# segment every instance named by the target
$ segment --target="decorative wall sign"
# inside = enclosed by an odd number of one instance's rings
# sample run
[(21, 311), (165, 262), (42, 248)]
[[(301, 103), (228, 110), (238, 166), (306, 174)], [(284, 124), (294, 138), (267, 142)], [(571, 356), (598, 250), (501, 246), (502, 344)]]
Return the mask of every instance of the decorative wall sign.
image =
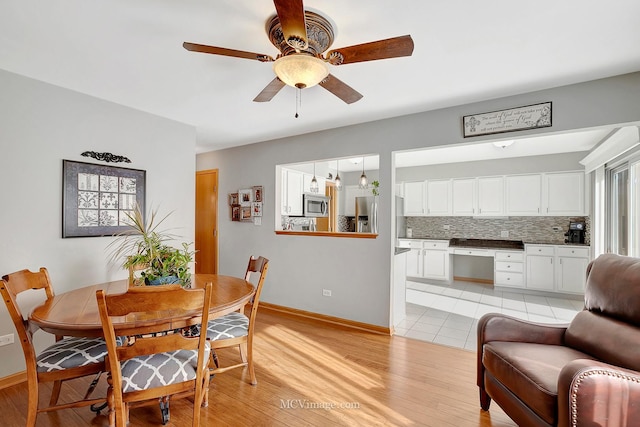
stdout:
[(552, 111), (552, 102), (544, 103), (485, 113), (467, 116), (463, 116), (463, 126), (464, 138), (469, 137), (538, 128), (549, 127), (552, 125), (551, 115)]
[(92, 151), (86, 151), (80, 154), (83, 156), (90, 157), (96, 159), (96, 160), (115, 163), (125, 162), (126, 163), (131, 163), (130, 159), (126, 157), (106, 152), (101, 153)]
[(63, 238), (74, 237), (101, 236), (110, 236), (127, 230), (128, 213), (132, 215), (137, 203), (143, 213), (145, 209), (145, 197), (146, 171), (110, 166), (63, 160)]

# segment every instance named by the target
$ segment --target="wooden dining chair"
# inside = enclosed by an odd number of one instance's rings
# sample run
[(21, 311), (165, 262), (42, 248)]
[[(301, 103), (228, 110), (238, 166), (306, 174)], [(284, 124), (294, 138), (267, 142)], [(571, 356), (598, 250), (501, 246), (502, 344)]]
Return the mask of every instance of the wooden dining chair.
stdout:
[[(104, 402), (105, 397), (89, 399), (105, 367), (104, 359), (107, 353), (107, 349), (104, 340), (96, 338), (72, 337), (65, 338), (57, 336), (54, 344), (47, 347), (37, 355), (33, 345), (33, 334), (38, 330), (26, 321), (16, 301), (19, 294), (26, 291), (36, 292), (43, 289), (47, 299), (53, 298), (54, 294), (47, 268), (40, 268), (38, 272), (32, 272), (26, 269), (3, 276), (0, 285), (0, 292), (16, 329), (25, 359), (28, 388), (27, 426), (34, 426), (38, 413), (57, 410), (91, 405)], [(89, 375), (97, 375), (83, 399), (61, 404), (58, 404), (62, 383), (68, 380), (83, 377)], [(53, 382), (49, 405), (41, 408), (39, 404), (40, 383)]]
[(149, 265), (145, 263), (139, 264), (133, 264), (128, 267), (129, 276), (128, 281), (129, 279), (129, 286), (145, 286), (144, 278), (140, 276), (138, 272), (140, 272), (148, 269)]
[[(243, 309), (209, 321), (207, 329), (207, 338), (211, 344), (210, 374), (222, 373), (238, 367), (248, 366), (251, 385), (257, 384), (252, 355), (254, 330), (260, 295), (267, 274), (269, 260), (263, 257), (250, 257), (244, 280), (251, 281), (255, 275), (259, 274), (255, 293), (252, 299), (250, 313), (247, 318)], [(241, 357), (241, 363), (222, 367), (215, 349), (238, 346)]]
[[(106, 364), (109, 371), (108, 403), (110, 408), (109, 426), (125, 427), (128, 422), (130, 407), (137, 403), (145, 403), (159, 399), (162, 411), (164, 425), (169, 419), (169, 397), (181, 397), (185, 395), (194, 395), (192, 426), (200, 426), (200, 406), (206, 406), (209, 380), (208, 363), (210, 349), (205, 334), (194, 336), (181, 333), (182, 329), (175, 327), (176, 318), (187, 316), (186, 324), (194, 325), (208, 322), (211, 300), (212, 284), (208, 283), (204, 289), (184, 289), (179, 285), (130, 287), (126, 293), (107, 295), (103, 289), (96, 292), (97, 303), (108, 352)], [(112, 321), (113, 316), (125, 316), (131, 321), (115, 330)]]

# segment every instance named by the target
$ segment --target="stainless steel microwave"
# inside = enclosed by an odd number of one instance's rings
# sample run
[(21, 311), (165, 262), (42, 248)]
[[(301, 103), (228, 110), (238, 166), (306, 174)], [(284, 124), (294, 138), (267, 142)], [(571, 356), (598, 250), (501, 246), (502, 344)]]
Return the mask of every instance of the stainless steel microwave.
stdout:
[(303, 217), (329, 217), (329, 205), (330, 197), (321, 195), (314, 193), (303, 193)]

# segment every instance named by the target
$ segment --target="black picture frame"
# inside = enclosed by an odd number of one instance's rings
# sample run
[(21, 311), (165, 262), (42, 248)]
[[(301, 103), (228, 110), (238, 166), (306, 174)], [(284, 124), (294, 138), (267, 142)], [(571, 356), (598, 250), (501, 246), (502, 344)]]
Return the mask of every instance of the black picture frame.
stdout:
[(132, 213), (136, 204), (143, 213), (145, 212), (146, 170), (141, 170), (66, 160), (63, 160), (62, 228), (62, 238), (110, 236), (129, 230), (127, 212)]

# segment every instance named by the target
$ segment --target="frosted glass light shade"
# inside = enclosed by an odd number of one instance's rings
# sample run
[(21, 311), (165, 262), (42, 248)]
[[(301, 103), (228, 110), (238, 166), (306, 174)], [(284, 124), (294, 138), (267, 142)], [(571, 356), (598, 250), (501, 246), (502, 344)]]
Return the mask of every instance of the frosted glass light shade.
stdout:
[(301, 89), (311, 87), (316, 85), (326, 78), (329, 73), (329, 69), (326, 62), (316, 57), (310, 55), (297, 53), (281, 57), (276, 60), (273, 65), (273, 69), (278, 78), (287, 85)]

